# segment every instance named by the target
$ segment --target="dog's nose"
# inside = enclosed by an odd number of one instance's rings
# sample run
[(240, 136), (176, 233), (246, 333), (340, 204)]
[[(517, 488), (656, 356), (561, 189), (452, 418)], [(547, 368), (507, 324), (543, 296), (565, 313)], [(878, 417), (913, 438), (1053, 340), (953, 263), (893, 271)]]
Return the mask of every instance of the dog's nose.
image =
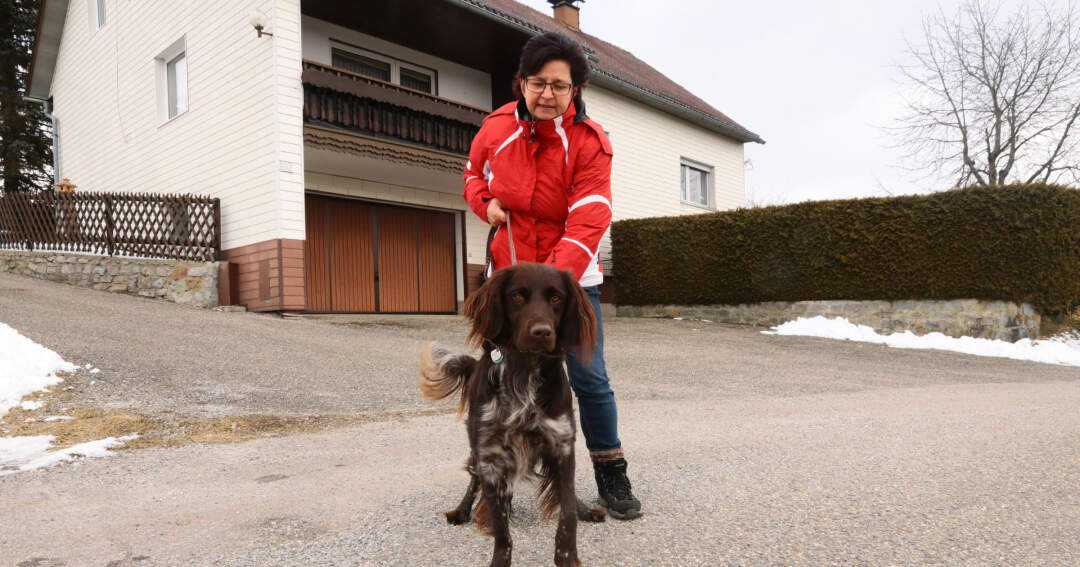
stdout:
[(548, 339), (552, 334), (552, 328), (550, 324), (546, 323), (534, 323), (530, 329), (530, 334), (533, 338), (540, 339)]

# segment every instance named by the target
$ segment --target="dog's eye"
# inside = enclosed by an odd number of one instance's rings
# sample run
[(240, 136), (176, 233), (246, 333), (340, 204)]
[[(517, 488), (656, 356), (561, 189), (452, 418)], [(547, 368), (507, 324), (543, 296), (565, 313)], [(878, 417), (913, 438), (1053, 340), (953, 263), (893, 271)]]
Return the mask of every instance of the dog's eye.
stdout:
[(555, 304), (559, 303), (563, 300), (560, 296), (556, 295), (552, 295), (549, 299), (550, 303)]
[(525, 299), (526, 299), (523, 293), (519, 291), (513, 293), (511, 297), (515, 302), (520, 303), (524, 303)]

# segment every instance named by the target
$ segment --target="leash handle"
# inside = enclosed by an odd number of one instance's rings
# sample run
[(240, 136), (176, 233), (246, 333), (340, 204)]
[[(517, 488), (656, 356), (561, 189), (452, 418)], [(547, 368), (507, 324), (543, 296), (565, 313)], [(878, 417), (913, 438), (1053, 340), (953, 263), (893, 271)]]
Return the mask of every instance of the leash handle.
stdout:
[[(486, 247), (486, 258), (485, 267), (480, 277), (481, 283), (485, 282), (489, 276), (488, 272), (493, 269), (494, 261), (491, 249), (494, 238), (498, 230), (498, 226), (492, 226), (488, 235)], [(517, 262), (510, 224), (510, 211), (506, 209), (507, 219), (506, 225), (507, 227), (512, 264), (516, 264)]]

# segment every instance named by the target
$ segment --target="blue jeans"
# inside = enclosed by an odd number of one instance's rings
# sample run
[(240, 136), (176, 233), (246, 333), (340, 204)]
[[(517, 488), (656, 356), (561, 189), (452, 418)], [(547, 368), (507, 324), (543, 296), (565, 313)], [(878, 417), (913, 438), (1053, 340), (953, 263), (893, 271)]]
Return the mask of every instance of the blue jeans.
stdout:
[(584, 287), (596, 316), (596, 346), (588, 366), (584, 365), (579, 357), (571, 352), (567, 352), (567, 367), (570, 384), (577, 397), (579, 409), (581, 429), (586, 441), (587, 448), (591, 451), (600, 451), (620, 448), (621, 444), (617, 432), (617, 411), (614, 393), (610, 386), (605, 366), (603, 350), (603, 331), (599, 299), (600, 295), (599, 286)]

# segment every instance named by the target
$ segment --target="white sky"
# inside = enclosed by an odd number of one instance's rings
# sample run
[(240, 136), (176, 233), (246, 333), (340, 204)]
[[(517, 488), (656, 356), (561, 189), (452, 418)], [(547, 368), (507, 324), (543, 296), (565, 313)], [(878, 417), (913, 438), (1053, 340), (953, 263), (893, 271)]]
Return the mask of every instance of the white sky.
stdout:
[[(899, 112), (902, 104), (894, 65), (903, 59), (905, 36), (918, 43), (923, 14), (937, 11), (937, 0), (887, 1), (773, 1), (767, 2), (687, 0), (588, 0), (579, 5), (582, 30), (627, 50), (766, 140), (766, 145), (746, 144), (746, 156), (754, 164), (746, 179), (747, 197), (761, 204), (783, 204), (808, 200), (889, 195), (878, 186), (893, 194), (923, 193), (943, 188), (916, 182), (897, 167), (899, 154), (883, 129)], [(547, 0), (518, 0), (546, 14), (552, 14)], [(959, 0), (941, 0), (946, 13), (953, 13)]]

